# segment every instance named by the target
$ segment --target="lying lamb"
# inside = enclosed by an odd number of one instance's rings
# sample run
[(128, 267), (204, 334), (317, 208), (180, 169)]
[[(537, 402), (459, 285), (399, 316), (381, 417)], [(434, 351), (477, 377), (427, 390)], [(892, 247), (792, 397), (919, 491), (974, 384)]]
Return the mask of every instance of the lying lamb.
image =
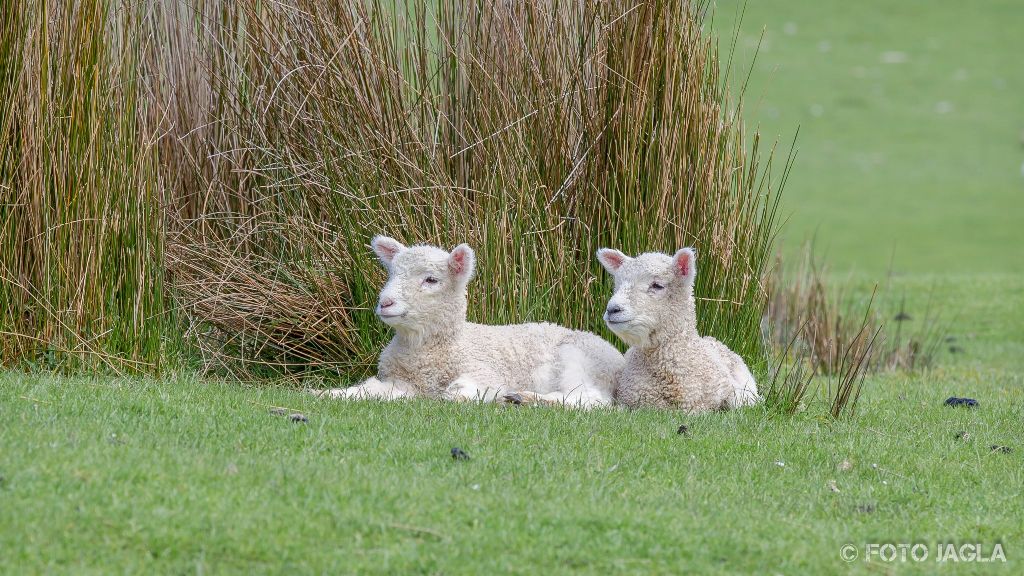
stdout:
[(647, 253), (631, 258), (616, 250), (604, 248), (597, 251), (597, 259), (614, 278), (616, 291), (608, 304), (604, 317), (608, 327), (630, 346), (626, 356), (626, 365), (615, 391), (615, 401), (630, 407), (647, 406), (680, 408), (689, 412), (724, 409), (754, 404), (759, 400), (755, 379), (742, 359), (721, 342), (711, 337), (700, 337), (697, 331), (693, 284), (696, 273), (696, 255), (691, 248), (683, 248), (671, 256), (659, 253)]
[(326, 391), (332, 397), (360, 397), (391, 398), (407, 396), (565, 404), (585, 407), (611, 403), (615, 381), (624, 364), (623, 357), (611, 344), (591, 333), (572, 330), (548, 323), (490, 326), (466, 322), (467, 285), (473, 275), (475, 260), (473, 249), (463, 243), (450, 253), (434, 246), (405, 246), (390, 237), (376, 236), (370, 245), (390, 274), (380, 294), (375, 314), (396, 331), (392, 340), (380, 356), (377, 376), (355, 387)]

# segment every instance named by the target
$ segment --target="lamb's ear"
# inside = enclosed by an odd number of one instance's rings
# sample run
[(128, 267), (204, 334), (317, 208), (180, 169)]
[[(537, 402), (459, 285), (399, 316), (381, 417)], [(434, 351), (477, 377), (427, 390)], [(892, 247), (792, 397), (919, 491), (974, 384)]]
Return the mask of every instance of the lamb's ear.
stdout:
[(406, 249), (406, 246), (394, 239), (383, 235), (378, 235), (373, 238), (371, 242), (371, 246), (373, 250), (385, 267), (389, 267), (396, 255), (400, 252)]
[(672, 259), (674, 272), (679, 276), (692, 281), (696, 275), (696, 253), (694, 249), (687, 247), (679, 250), (675, 253)]
[(610, 274), (614, 275), (621, 267), (625, 263), (631, 259), (623, 253), (617, 250), (608, 248), (602, 248), (596, 251), (596, 256), (601, 264)]
[(475, 254), (471, 247), (466, 244), (460, 244), (451, 251), (448, 260), (448, 266), (451, 273), (455, 278), (462, 280), (467, 280), (472, 276), (475, 265)]

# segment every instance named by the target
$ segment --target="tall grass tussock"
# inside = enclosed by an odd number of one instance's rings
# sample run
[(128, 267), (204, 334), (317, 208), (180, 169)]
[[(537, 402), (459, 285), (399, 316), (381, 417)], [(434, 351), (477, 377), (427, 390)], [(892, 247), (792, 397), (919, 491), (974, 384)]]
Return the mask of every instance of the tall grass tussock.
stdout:
[(708, 5), (677, 0), (565, 3), (539, 0), (511, 3), (437, 1), (365, 2), (149, 1), (86, 0), (76, 3), (16, 3), (2, 12), (3, 87), (2, 240), (4, 246), (1, 345), (4, 362), (101, 363), (122, 367), (156, 367), (177, 349), (239, 376), (327, 371), (352, 379), (370, 370), (385, 334), (370, 312), (383, 277), (365, 244), (381, 231), (409, 243), (471, 244), (478, 252), (479, 277), (472, 286), (470, 318), (484, 323), (548, 320), (605, 333), (599, 316), (608, 292), (592, 254), (599, 245), (614, 244), (629, 252), (696, 246), (703, 262), (697, 283), (702, 331), (720, 337), (756, 365), (763, 354), (759, 327), (765, 296), (761, 283), (775, 230), (775, 208), (788, 163), (771, 178), (771, 155), (762, 158), (759, 139), (744, 132), (738, 86), (703, 27)]
[(163, 284), (161, 215), (159, 211), (156, 161), (144, 117), (147, 106), (140, 91), (142, 69), (138, 10), (116, 10), (108, 2), (90, 1), (59, 3), (11, 0), (0, 11), (0, 178), (0, 359), (7, 365), (22, 363), (43, 366), (110, 367), (146, 370), (157, 369), (162, 357), (168, 307)]

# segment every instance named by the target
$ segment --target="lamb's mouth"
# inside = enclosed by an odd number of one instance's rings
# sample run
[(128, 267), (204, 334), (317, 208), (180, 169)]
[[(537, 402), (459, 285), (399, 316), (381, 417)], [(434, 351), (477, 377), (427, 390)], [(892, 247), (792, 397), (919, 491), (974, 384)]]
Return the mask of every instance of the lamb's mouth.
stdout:
[(407, 312), (403, 312), (398, 314), (386, 314), (379, 312), (377, 312), (378, 317), (383, 320), (403, 318), (407, 315)]
[(631, 323), (634, 319), (614, 319), (606, 318), (605, 321), (610, 326), (618, 326), (625, 325)]

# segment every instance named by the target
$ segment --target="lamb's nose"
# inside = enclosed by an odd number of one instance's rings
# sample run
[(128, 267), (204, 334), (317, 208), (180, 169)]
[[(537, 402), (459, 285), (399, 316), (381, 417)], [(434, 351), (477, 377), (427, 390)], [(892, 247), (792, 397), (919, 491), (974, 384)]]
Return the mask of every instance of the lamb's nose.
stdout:
[(613, 315), (622, 312), (622, 307), (616, 304), (609, 304), (606, 310), (606, 314)]
[(395, 301), (391, 298), (385, 298), (380, 301), (379, 305), (381, 309), (385, 309), (390, 307), (394, 305)]

